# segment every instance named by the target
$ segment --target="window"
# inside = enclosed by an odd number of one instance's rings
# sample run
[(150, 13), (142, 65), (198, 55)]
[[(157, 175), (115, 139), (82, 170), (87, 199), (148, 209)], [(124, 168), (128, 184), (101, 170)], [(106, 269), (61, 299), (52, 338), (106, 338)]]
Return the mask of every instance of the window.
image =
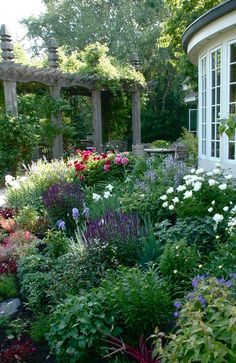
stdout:
[[(231, 43), (229, 47), (229, 113), (232, 114), (236, 114), (236, 41), (235, 43)], [(232, 160), (236, 160), (236, 141), (235, 134), (230, 140), (229, 138), (228, 149), (228, 159)]]
[(210, 58), (211, 80), (210, 90), (211, 94), (211, 156), (216, 158), (220, 158), (220, 136), (219, 132), (220, 118), (220, 110), (221, 94), (220, 96), (221, 88), (221, 49), (219, 48), (210, 53)]
[(206, 102), (207, 96), (207, 77), (206, 60), (206, 56), (204, 56), (201, 60), (201, 79), (200, 83), (201, 91), (201, 99), (200, 97), (201, 102), (200, 107), (201, 127), (201, 151), (202, 155), (206, 155), (206, 124), (207, 106)]

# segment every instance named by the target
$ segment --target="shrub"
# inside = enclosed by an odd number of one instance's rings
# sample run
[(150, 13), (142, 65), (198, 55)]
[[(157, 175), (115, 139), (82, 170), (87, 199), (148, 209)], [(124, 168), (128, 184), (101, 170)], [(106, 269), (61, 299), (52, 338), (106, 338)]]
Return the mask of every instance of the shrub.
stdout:
[(5, 274), (3, 275), (4, 274), (0, 275), (0, 301), (2, 301), (6, 300), (10, 298), (13, 298), (17, 296), (17, 289), (15, 279), (12, 275)]
[(181, 142), (186, 146), (189, 157), (189, 160), (192, 165), (197, 165), (198, 155), (198, 138), (192, 133), (187, 130), (188, 129), (183, 128), (183, 131), (181, 136), (179, 140)]
[(39, 214), (35, 209), (33, 206), (25, 206), (24, 208), (19, 211), (15, 217), (15, 220), (17, 225), (19, 229), (25, 229), (32, 232), (36, 227), (37, 223), (39, 219)]
[(68, 250), (69, 239), (66, 236), (63, 231), (48, 231), (43, 241), (46, 245), (45, 249), (48, 254), (50, 258), (54, 259), (66, 253)]
[(49, 331), (50, 327), (49, 320), (49, 316), (42, 313), (41, 313), (37, 315), (36, 315), (35, 319), (32, 323), (30, 330), (30, 335), (34, 342), (44, 342), (46, 338), (45, 336)]
[(169, 146), (170, 145), (170, 141), (164, 140), (156, 140), (154, 141), (153, 141), (151, 145), (156, 148), (165, 148)]
[(104, 306), (106, 303), (105, 296), (97, 290), (80, 295), (68, 298), (62, 304), (58, 305), (51, 315), (50, 322), (50, 330), (47, 335), (47, 339), (52, 352), (57, 358), (57, 362), (69, 362), (67, 363), (86, 362), (91, 361), (89, 356), (95, 354), (100, 354), (104, 351), (101, 346), (101, 338), (108, 334), (116, 335), (120, 333), (120, 329), (114, 327), (114, 317), (104, 313)]
[(198, 268), (200, 257), (198, 252), (195, 246), (187, 246), (186, 242), (182, 240), (174, 243), (170, 242), (165, 245), (163, 252), (160, 258), (159, 268), (161, 273), (166, 277), (174, 281), (179, 281), (179, 283), (182, 283), (187, 280), (187, 281), (191, 279), (194, 273), (194, 271)]
[(236, 359), (236, 343), (235, 338), (236, 326), (235, 322), (236, 318), (234, 290), (235, 286), (235, 278), (227, 279), (205, 278), (201, 276), (196, 276), (193, 281), (194, 291), (188, 295), (184, 302), (182, 309), (179, 304), (179, 309), (176, 315), (180, 315), (177, 322), (177, 331), (169, 336), (171, 340), (167, 346), (160, 350), (163, 357), (163, 362), (171, 362), (175, 363), (182, 362), (196, 362), (233, 363)]

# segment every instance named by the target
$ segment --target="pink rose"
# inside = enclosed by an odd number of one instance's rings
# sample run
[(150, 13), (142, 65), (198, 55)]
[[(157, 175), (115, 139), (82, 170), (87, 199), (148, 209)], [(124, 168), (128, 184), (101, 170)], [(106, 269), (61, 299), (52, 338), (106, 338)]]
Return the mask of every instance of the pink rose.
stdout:
[(121, 161), (122, 164), (124, 165), (128, 165), (129, 161), (129, 159), (125, 157), (123, 157)]
[(110, 164), (105, 164), (104, 167), (104, 171), (107, 172), (108, 172), (110, 168)]
[(120, 155), (117, 155), (114, 160), (114, 163), (118, 165), (120, 165), (122, 161), (122, 159)]

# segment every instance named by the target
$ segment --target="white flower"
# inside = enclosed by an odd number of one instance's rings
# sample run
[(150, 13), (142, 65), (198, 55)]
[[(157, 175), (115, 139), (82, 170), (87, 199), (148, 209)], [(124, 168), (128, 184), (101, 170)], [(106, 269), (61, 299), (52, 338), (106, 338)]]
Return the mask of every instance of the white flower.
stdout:
[(111, 192), (112, 191), (114, 187), (110, 184), (109, 183), (106, 187), (106, 189), (107, 189)]
[(167, 195), (162, 195), (160, 198), (160, 199), (165, 201), (166, 199), (167, 201)]
[(143, 198), (145, 197), (145, 194), (141, 194), (140, 197)]
[(93, 193), (92, 197), (94, 201), (95, 199), (96, 203), (98, 201), (103, 198), (98, 194), (94, 193)]
[(226, 205), (224, 208), (223, 206), (223, 211), (227, 212), (229, 209), (228, 205), (227, 207)]
[(175, 208), (172, 203), (169, 207), (169, 210), (173, 210)]
[(177, 187), (177, 191), (179, 192), (184, 191), (186, 190), (186, 186), (185, 185), (181, 185)]
[(177, 251), (179, 249), (179, 245), (177, 245), (176, 248)]
[(192, 191), (186, 191), (184, 194), (184, 199), (191, 198), (192, 196)]
[(221, 236), (217, 235), (215, 237), (217, 240), (221, 238), (219, 237)]
[(178, 273), (178, 270), (174, 270), (173, 273), (176, 274)]
[(199, 174), (203, 174), (205, 170), (202, 168), (200, 168), (196, 170), (196, 174), (199, 175)]
[(213, 210), (213, 208), (211, 206), (209, 209), (208, 207), (208, 211), (210, 214)]
[(207, 172), (206, 175), (209, 176), (213, 176), (213, 172), (209, 171), (211, 172)]
[(168, 206), (168, 202), (164, 202), (162, 205), (163, 208), (167, 208)]
[(202, 183), (197, 181), (194, 185), (193, 191), (194, 190), (195, 191), (199, 191), (201, 189)]
[(217, 223), (222, 222), (224, 218), (223, 216), (219, 214), (215, 214), (213, 217), (213, 220)]
[(173, 187), (171, 187), (167, 189), (166, 193), (169, 194), (173, 193), (174, 191)]
[(219, 185), (219, 189), (223, 191), (224, 190), (227, 188), (227, 184), (223, 183), (224, 184)]
[(221, 269), (222, 269), (223, 265), (219, 265), (218, 268)]
[(220, 175), (221, 173), (221, 169), (219, 168), (215, 168), (217, 169), (212, 170), (213, 174), (216, 175)]
[(104, 194), (104, 198), (107, 199), (112, 195), (110, 192), (111, 191), (105, 191)]
[(227, 174), (226, 176), (225, 174), (225, 179), (228, 180), (232, 179), (233, 177), (233, 175), (231, 174)]
[(193, 174), (195, 173), (195, 169), (193, 167), (193, 170), (192, 168), (190, 172)]
[(214, 200), (210, 203), (213, 205), (215, 205), (215, 201)]
[(187, 180), (192, 178), (192, 175), (188, 175), (190, 174), (186, 175), (182, 178), (185, 180)]
[(179, 198), (177, 197), (176, 197), (172, 199), (173, 203), (175, 204), (179, 202)]
[(198, 264), (200, 265), (197, 267), (202, 268), (203, 267), (202, 264)]
[(213, 186), (219, 183), (214, 179), (210, 179), (208, 180), (209, 186)]

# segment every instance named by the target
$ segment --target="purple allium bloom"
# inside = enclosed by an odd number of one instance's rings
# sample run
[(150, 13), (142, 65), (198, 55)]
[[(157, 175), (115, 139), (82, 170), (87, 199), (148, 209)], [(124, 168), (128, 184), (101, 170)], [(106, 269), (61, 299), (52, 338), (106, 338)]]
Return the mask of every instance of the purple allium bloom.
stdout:
[(205, 308), (207, 304), (207, 302), (205, 298), (201, 295), (199, 295), (198, 298), (198, 300), (201, 304), (203, 308)]
[(60, 229), (64, 231), (66, 229), (65, 222), (63, 220), (58, 220), (56, 224), (59, 230)]
[(72, 215), (73, 219), (77, 220), (79, 217), (79, 212), (77, 208), (73, 208), (72, 211)]
[(178, 318), (179, 316), (179, 312), (177, 311), (175, 311), (174, 314), (173, 314), (175, 318)]
[(90, 215), (90, 211), (88, 207), (84, 207), (82, 214), (85, 218), (88, 218)]
[(176, 301), (174, 304), (174, 306), (177, 310), (181, 309), (182, 305), (180, 301)]

